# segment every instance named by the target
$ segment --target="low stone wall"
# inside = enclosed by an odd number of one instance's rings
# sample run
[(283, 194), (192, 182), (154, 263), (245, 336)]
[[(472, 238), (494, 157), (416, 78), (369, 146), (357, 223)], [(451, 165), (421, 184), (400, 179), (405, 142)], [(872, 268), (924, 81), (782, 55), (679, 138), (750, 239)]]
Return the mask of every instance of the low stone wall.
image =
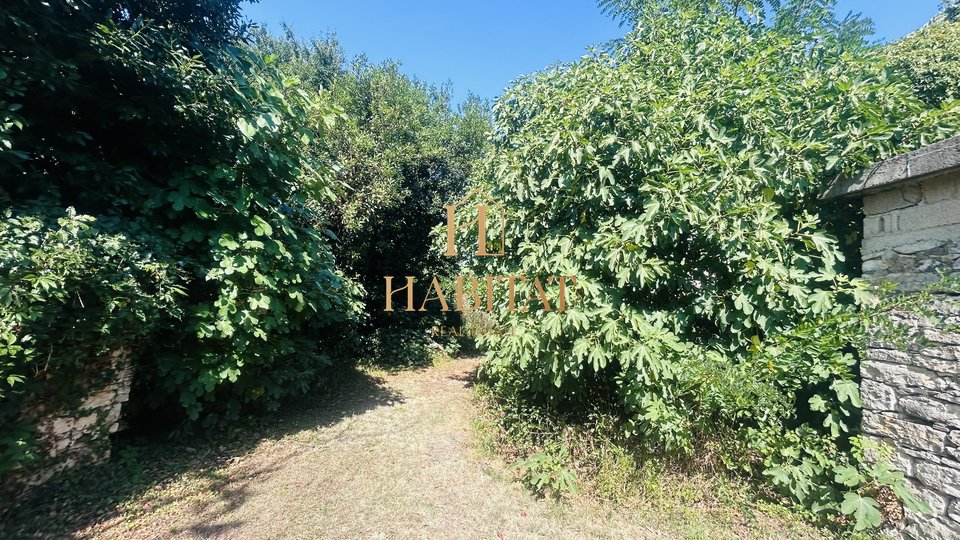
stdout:
[[(894, 449), (893, 463), (906, 473), (908, 482), (919, 498), (925, 501), (935, 514), (931, 517), (908, 513), (904, 536), (917, 539), (960, 539), (960, 336), (942, 332), (928, 320), (913, 316), (902, 316), (898, 322), (916, 332), (918, 341), (901, 350), (896, 344), (878, 340), (870, 345), (867, 359), (863, 362), (861, 392), (864, 405), (862, 428), (864, 432)], [(939, 301), (933, 306), (951, 325), (960, 322), (960, 309), (951, 302)]]
[(120, 349), (93, 363), (91, 369), (100, 370), (100, 376), (106, 373), (111, 375), (107, 383), (91, 385), (79, 407), (68, 410), (45, 411), (40, 404), (23, 416), (34, 421), (37, 430), (35, 450), (37, 458), (12, 475), (7, 487), (37, 485), (45, 482), (58, 473), (75, 466), (96, 463), (108, 459), (110, 455), (110, 435), (118, 430), (123, 403), (128, 402), (133, 372), (126, 349)]
[[(960, 322), (959, 300), (943, 294), (934, 296), (929, 308), (936, 314), (929, 318), (914, 314), (901, 314), (895, 322), (914, 337), (897, 346), (890, 335), (877, 334), (862, 365), (863, 432), (893, 448), (895, 464), (904, 471), (914, 492), (933, 509), (933, 517), (908, 512), (902, 536), (913, 539), (960, 539), (960, 335), (946, 331)], [(960, 270), (960, 138), (956, 138), (881, 163), (851, 183), (835, 185), (827, 196), (862, 196), (864, 216), (862, 252), (864, 277), (875, 283), (894, 282), (900, 292), (917, 292), (940, 280), (940, 274)]]

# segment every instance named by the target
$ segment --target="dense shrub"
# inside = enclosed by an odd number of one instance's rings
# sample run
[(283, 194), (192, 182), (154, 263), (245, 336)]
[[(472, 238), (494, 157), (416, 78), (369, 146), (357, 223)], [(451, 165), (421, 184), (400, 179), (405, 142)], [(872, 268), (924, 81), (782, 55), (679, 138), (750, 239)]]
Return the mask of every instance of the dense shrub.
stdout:
[(878, 524), (874, 492), (886, 481), (903, 495), (902, 479), (857, 462), (854, 436), (859, 423), (858, 368), (853, 343), (866, 327), (857, 309), (872, 297), (865, 285), (844, 275), (844, 256), (830, 230), (847, 230), (858, 215), (849, 209), (832, 225), (818, 216), (819, 195), (834, 178), (852, 175), (870, 163), (960, 132), (960, 109), (952, 103), (939, 110), (928, 109), (906, 82), (890, 74), (877, 54), (851, 45), (851, 34), (804, 30), (804, 24), (776, 25), (725, 8), (722, 2), (657, 3), (652, 10), (638, 10), (636, 29), (607, 50), (523, 80), (501, 98), (495, 108), (495, 143), (483, 183), (507, 211), (506, 257), (478, 258), (478, 272), (488, 275), (578, 276), (571, 311), (508, 311), (504, 298), (494, 312), (515, 334), (487, 337), (491, 350), (485, 370), (503, 392), (550, 403), (562, 410), (586, 410), (586, 403), (609, 402), (624, 419), (624, 430), (670, 452), (688, 453), (710, 440), (728, 465), (757, 473), (801, 504), (827, 515), (854, 514), (857, 528)]
[[(340, 190), (334, 202), (319, 201), (340, 241), (335, 247), (338, 263), (365, 288), (370, 339), (380, 342), (378, 328), (418, 327), (425, 321), (408, 314), (384, 314), (384, 275), (451, 276), (457, 261), (446, 256), (431, 243), (430, 230), (444, 222), (442, 207), (465, 193), (469, 177), (485, 146), (490, 116), (485, 104), (472, 98), (455, 110), (446, 89), (431, 86), (401, 73), (398, 64), (389, 61), (374, 65), (362, 57), (346, 65), (334, 35), (300, 42), (289, 29), (282, 38), (260, 33), (257, 42), (262, 53), (276, 57), (281, 69), (315, 89), (328, 88), (335, 104), (347, 114), (315, 148), (319, 156), (327, 156), (338, 164), (336, 177)], [(372, 347), (383, 350), (387, 343), (373, 343)]]
[(884, 47), (884, 52), (888, 58), (892, 68), (904, 73), (912, 82), (919, 96), (932, 105), (937, 105), (946, 100), (960, 98), (960, 16), (960, 4), (954, 3), (927, 25), (902, 39)]
[[(141, 256), (124, 259), (134, 272), (149, 274), (148, 263), (176, 269), (184, 291), (175, 309), (164, 308), (163, 324), (149, 332), (149, 352), (136, 358), (138, 379), (149, 403), (158, 407), (173, 401), (191, 418), (212, 421), (233, 417), (244, 404), (275, 405), (280, 398), (307, 390), (331, 360), (332, 348), (349, 342), (338, 325), (357, 317), (359, 290), (334, 267), (330, 236), (321, 217), (307, 202), (332, 197), (331, 167), (303, 150), (343, 115), (324, 98), (303, 91), (243, 44), (238, 0), (203, 1), (194, 3), (57, 1), (41, 3), (13, 0), (0, 7), (0, 197), (8, 219), (23, 220), (41, 212), (53, 216), (69, 207), (94, 220), (103, 240), (114, 238)], [(98, 350), (127, 337), (106, 324), (101, 332), (74, 335), (76, 351)], [(4, 268), (14, 268), (20, 244), (34, 242), (26, 227), (8, 229), (1, 249), (15, 258)], [(104, 272), (101, 283), (84, 283), (107, 302), (117, 290), (129, 289), (122, 275)], [(83, 235), (63, 240), (66, 252), (90, 250)], [(7, 309), (26, 310), (16, 317), (28, 317), (29, 304), (14, 303)], [(3, 361), (18, 364), (27, 360), (6, 351)], [(36, 347), (47, 352), (52, 344), (37, 338)], [(89, 312), (90, 321), (103, 319), (98, 311)]]
[(176, 300), (183, 294), (182, 279), (176, 266), (156, 260), (152, 254), (122, 235), (101, 233), (94, 218), (75, 214), (72, 209), (44, 213), (35, 207), (24, 211), (7, 208), (0, 223), (0, 423), (5, 429), (0, 435), (0, 478), (13, 466), (30, 457), (31, 426), (21, 418), (22, 407), (42, 405), (47, 411), (76, 405), (86, 389), (77, 383), (97, 376), (110, 377), (110, 373), (88, 373), (90, 364), (105, 354), (121, 348), (134, 348), (165, 322), (176, 319), (181, 312)]

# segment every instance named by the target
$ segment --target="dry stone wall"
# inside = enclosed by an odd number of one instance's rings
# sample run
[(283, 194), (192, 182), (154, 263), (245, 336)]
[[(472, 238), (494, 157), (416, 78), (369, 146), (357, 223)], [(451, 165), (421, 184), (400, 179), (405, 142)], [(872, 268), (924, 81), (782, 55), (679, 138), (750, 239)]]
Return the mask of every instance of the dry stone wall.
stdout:
[[(929, 307), (938, 315), (932, 318), (903, 314), (897, 322), (919, 338), (899, 346), (879, 336), (872, 342), (862, 366), (863, 432), (894, 448), (894, 460), (906, 474), (909, 483), (934, 512), (932, 517), (907, 512), (907, 524), (900, 534), (911, 539), (960, 539), (960, 335), (944, 330), (960, 322), (960, 309), (955, 298), (936, 294)], [(894, 282), (901, 291), (918, 291), (938, 281), (941, 273), (952, 273), (960, 268), (960, 172), (956, 171), (901, 183), (863, 195), (864, 222), (863, 259), (864, 276), (874, 282)]]
[(36, 427), (36, 459), (29, 462), (13, 474), (6, 487), (11, 488), (41, 484), (50, 479), (58, 473), (70, 468), (104, 461), (110, 457), (110, 435), (119, 430), (122, 407), (128, 401), (133, 373), (126, 350), (120, 349), (91, 364), (89, 380), (94, 382), (77, 381), (77, 385), (86, 386), (85, 396), (77, 407), (64, 410), (45, 411), (42, 403), (37, 404), (30, 410), (24, 411), (24, 417), (33, 422)]

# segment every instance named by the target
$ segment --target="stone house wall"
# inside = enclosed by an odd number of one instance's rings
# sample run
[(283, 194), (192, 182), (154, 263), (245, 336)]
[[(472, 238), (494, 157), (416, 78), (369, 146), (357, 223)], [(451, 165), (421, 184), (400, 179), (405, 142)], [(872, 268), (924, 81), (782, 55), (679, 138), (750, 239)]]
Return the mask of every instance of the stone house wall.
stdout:
[[(905, 474), (915, 493), (931, 507), (935, 515), (930, 517), (908, 512), (901, 536), (912, 539), (960, 539), (960, 335), (945, 329), (960, 322), (960, 300), (944, 294), (935, 294), (930, 306), (941, 320), (931, 320), (915, 314), (901, 314), (896, 321), (918, 337), (898, 346), (878, 335), (871, 343), (862, 367), (863, 432), (895, 449), (893, 461)], [(894, 282), (900, 291), (915, 292), (939, 281), (941, 274), (960, 270), (960, 167), (960, 137), (881, 163), (848, 186), (834, 186), (826, 197), (855, 195), (862, 198), (864, 215), (862, 252), (864, 277), (875, 283)]]

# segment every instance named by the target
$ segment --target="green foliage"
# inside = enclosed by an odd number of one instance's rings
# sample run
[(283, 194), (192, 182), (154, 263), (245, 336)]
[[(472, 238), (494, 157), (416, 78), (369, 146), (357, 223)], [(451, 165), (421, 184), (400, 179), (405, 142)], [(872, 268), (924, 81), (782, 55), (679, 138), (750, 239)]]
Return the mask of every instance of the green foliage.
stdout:
[[(283, 72), (304, 80), (310, 88), (329, 87), (335, 104), (347, 114), (313, 149), (319, 155), (337, 162), (336, 178), (339, 190), (335, 201), (317, 200), (339, 241), (334, 247), (338, 261), (366, 290), (366, 310), (370, 315), (367, 332), (370, 348), (382, 349), (374, 330), (378, 328), (418, 327), (415, 334), (398, 342), (424, 341), (420, 336), (429, 319), (405, 313), (392, 316), (384, 313), (384, 276), (452, 276), (456, 261), (443, 255), (431, 243), (430, 231), (445, 219), (439, 209), (465, 192), (469, 175), (484, 149), (489, 125), (487, 104), (471, 98), (457, 110), (451, 105), (448, 90), (431, 86), (402, 74), (397, 63), (372, 64), (362, 57), (345, 66), (334, 35), (301, 43), (289, 30), (282, 38), (258, 36), (258, 46), (265, 55), (276, 56)], [(408, 349), (398, 346), (396, 353), (415, 355)]]
[[(837, 485), (834, 467), (859, 464), (848, 452), (859, 422), (856, 343), (869, 323), (859, 311), (873, 300), (866, 284), (846, 276), (844, 251), (830, 231), (846, 232), (858, 218), (848, 207), (823, 215), (840, 217), (827, 222), (819, 212), (819, 195), (834, 178), (853, 175), (873, 162), (960, 132), (960, 108), (928, 109), (905, 82), (885, 70), (878, 55), (845, 42), (850, 37), (782, 29), (720, 9), (706, 12), (677, 3), (668, 17), (657, 11), (640, 11), (636, 29), (611, 49), (524, 80), (504, 95), (496, 106), (494, 149), (482, 182), (508, 212), (506, 257), (479, 259), (477, 272), (485, 275), (578, 276), (570, 312), (508, 311), (504, 297), (495, 311), (502, 325), (515, 328), (513, 334), (484, 338), (491, 349), (486, 370), (505, 394), (525, 395), (570, 411), (595, 402), (609, 402), (624, 418), (625, 431), (669, 452), (691, 453), (702, 438), (723, 437), (722, 453), (727, 465), (761, 475), (796, 501), (829, 517), (845, 511), (841, 502), (849, 491), (867, 497), (866, 484), (855, 487)], [(844, 506), (869, 526), (874, 518), (861, 501)]]
[(960, 99), (960, 20), (957, 16), (957, 4), (945, 7), (945, 11), (924, 27), (898, 41), (882, 48), (892, 68), (901, 72), (911, 81), (918, 94), (927, 102), (935, 106), (945, 101)]
[(19, 416), (26, 405), (54, 410), (59, 407), (76, 405), (86, 389), (79, 383), (98, 376), (108, 378), (110, 373), (89, 373), (91, 364), (105, 354), (123, 347), (133, 348), (163, 324), (175, 323), (182, 311), (176, 302), (183, 296), (183, 277), (175, 266), (158, 260), (142, 246), (119, 234), (108, 234), (100, 231), (94, 218), (77, 214), (70, 208), (65, 212), (12, 209), (7, 208), (0, 224), (0, 404), (0, 423), (6, 427), (0, 435), (0, 476), (30, 456), (30, 427)]
[[(188, 417), (212, 422), (235, 418), (243, 405), (276, 405), (281, 398), (308, 390), (339, 349), (348, 345), (343, 326), (358, 317), (360, 289), (336, 269), (325, 220), (309, 202), (333, 198), (332, 166), (306, 151), (342, 113), (323, 96), (307, 92), (238, 40), (244, 35), (237, 0), (182, 2), (113, 2), (108, 10), (99, 3), (64, 0), (42, 3), (15, 0), (0, 7), (0, 127), (0, 198), (11, 219), (25, 219), (41, 208), (75, 208), (78, 214), (92, 217), (105, 238), (125, 238), (144, 256), (126, 259), (130, 264), (160, 264), (177, 270), (185, 294), (165, 314), (178, 314), (144, 336), (150, 351), (135, 358), (142, 399), (159, 408), (173, 401)], [(100, 349), (129, 337), (106, 326), (103, 332), (77, 337), (76, 350)], [(130, 286), (106, 273), (102, 282), (88, 284), (104, 298)], [(52, 345), (38, 340), (37, 348), (46, 351)]]
[(716, 12), (726, 13), (753, 23), (765, 23), (779, 33), (798, 35), (810, 40), (829, 39), (842, 46), (861, 50), (866, 45), (865, 38), (874, 32), (873, 22), (857, 13), (848, 13), (842, 20), (835, 16), (836, 0), (615, 0), (598, 0), (598, 4), (604, 12), (623, 22), (634, 24), (648, 16), (675, 16), (678, 10), (698, 12), (708, 16)]
[(562, 445), (554, 444), (546, 447), (543, 451), (532, 454), (524, 459), (518, 460), (514, 465), (521, 473), (523, 483), (539, 494), (556, 496), (577, 493), (576, 477), (574, 473), (567, 468), (566, 464), (569, 459), (569, 450)]
[(315, 37), (308, 40), (298, 39), (291, 27), (284, 25), (282, 36), (275, 36), (261, 29), (254, 30), (252, 38), (255, 47), (265, 55), (273, 57), (275, 63), (287, 76), (296, 77), (304, 87), (316, 90), (330, 88), (336, 78), (342, 75), (345, 58), (342, 48), (333, 33), (320, 37)]

